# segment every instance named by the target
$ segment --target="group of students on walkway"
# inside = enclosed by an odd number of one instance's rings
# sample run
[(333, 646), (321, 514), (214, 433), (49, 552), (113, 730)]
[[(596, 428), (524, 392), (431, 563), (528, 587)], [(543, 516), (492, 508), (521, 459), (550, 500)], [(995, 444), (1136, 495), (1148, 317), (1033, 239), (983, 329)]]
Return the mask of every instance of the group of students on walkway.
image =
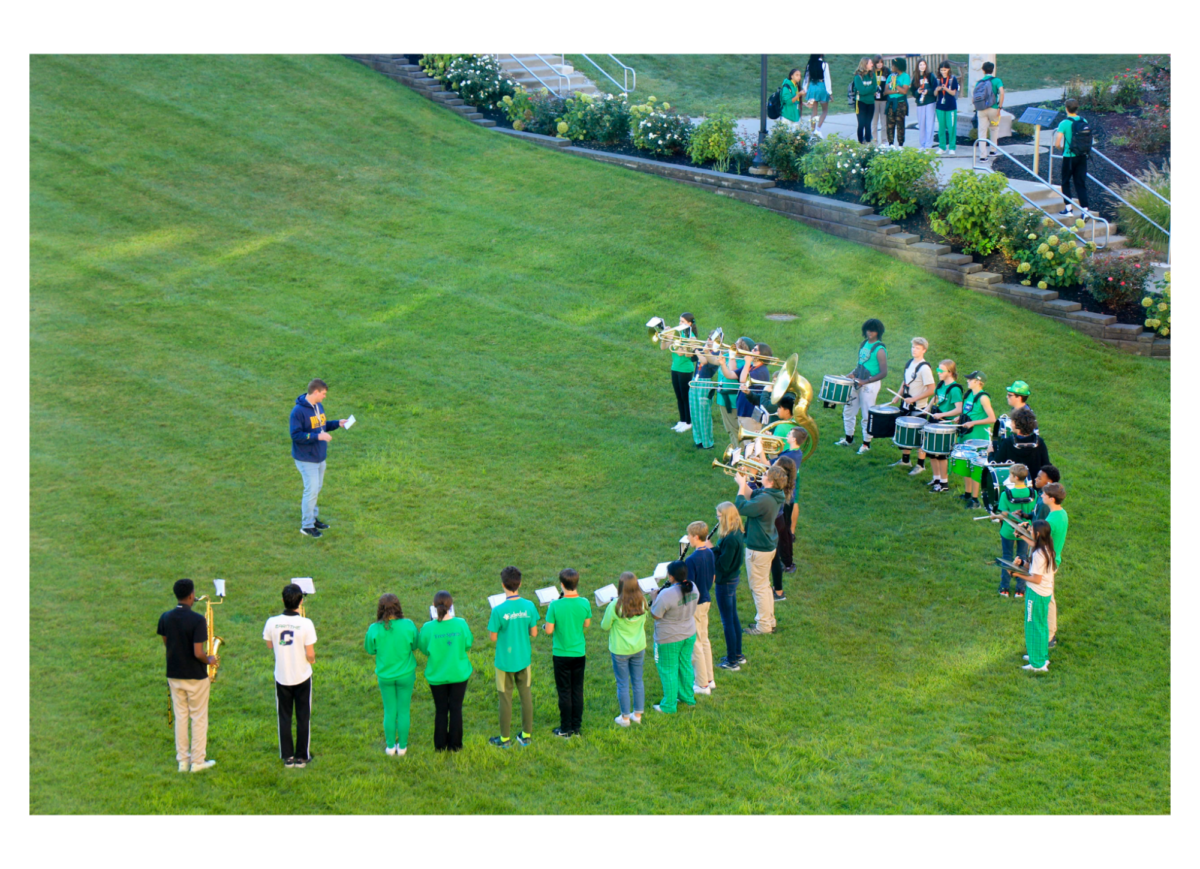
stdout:
[(925, 59), (920, 59), (910, 76), (905, 58), (899, 57), (892, 60), (888, 70), (881, 55), (861, 58), (851, 85), (857, 123), (857, 139), (861, 144), (876, 141), (884, 148), (903, 148), (910, 96), (914, 99), (917, 113), (920, 148), (927, 149), (934, 147), (936, 129), (939, 154), (956, 154), (957, 96), (960, 88), (959, 81), (948, 62), (942, 62), (935, 75)]

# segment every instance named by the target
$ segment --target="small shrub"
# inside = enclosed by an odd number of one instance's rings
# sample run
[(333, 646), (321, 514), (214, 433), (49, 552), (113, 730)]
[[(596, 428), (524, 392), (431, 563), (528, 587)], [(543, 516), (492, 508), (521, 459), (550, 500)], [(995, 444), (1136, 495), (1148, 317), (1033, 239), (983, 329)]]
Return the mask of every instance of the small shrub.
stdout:
[(1156, 297), (1149, 295), (1142, 299), (1142, 305), (1146, 310), (1147, 318), (1144, 322), (1145, 327), (1155, 331), (1163, 337), (1169, 336), (1171, 323), (1171, 294), (1170, 290), (1171, 276), (1169, 271), (1164, 274), (1163, 279), (1155, 282), (1156, 291), (1160, 294)]
[(939, 163), (936, 153), (913, 148), (906, 148), (882, 152), (871, 160), (865, 170), (864, 191), (861, 201), (880, 206), (880, 213), (894, 220), (906, 218), (921, 208), (930, 206), (937, 195), (936, 167)]
[(874, 145), (863, 145), (836, 135), (810, 143), (809, 151), (800, 158), (799, 165), (804, 184), (824, 195), (832, 195), (842, 190), (863, 184), (863, 178), (871, 163), (880, 152)]
[(1001, 245), (1001, 240), (1010, 231), (1019, 231), (1018, 222), (1022, 204), (1020, 196), (1008, 188), (1008, 179), (1000, 173), (981, 174), (965, 169), (956, 171), (932, 207), (930, 221), (933, 230), (962, 247), (963, 253), (988, 255)]
[(419, 65), (428, 75), (445, 83), (445, 72), (450, 63), (459, 59), (468, 59), (474, 56), (469, 54), (426, 54), (419, 60)]
[(1073, 228), (1062, 227), (1046, 216), (1037, 225), (1037, 229), (1026, 232), (1022, 238), (1015, 234), (1007, 236), (1006, 250), (1017, 263), (1017, 272), (1024, 276), (1021, 284), (1027, 286), (1035, 283), (1039, 289), (1076, 286), (1080, 283), (1083, 263), (1096, 250), (1092, 242), (1084, 242), (1078, 234), (1085, 222), (1077, 219)]
[(632, 106), (630, 110), (632, 139), (635, 146), (656, 156), (663, 156), (680, 154), (686, 151), (690, 140), (691, 124), (689, 120), (671, 110), (669, 103), (664, 103), (659, 107), (655, 96), (650, 96), (646, 103)]
[(616, 95), (600, 94), (594, 97), (580, 93), (566, 100), (566, 111), (562, 119), (567, 125), (567, 131), (562, 135), (575, 141), (594, 141), (606, 144), (619, 144), (628, 140), (630, 136), (630, 107), (625, 94)]
[(500, 102), (500, 108), (504, 111), (516, 130), (555, 136), (559, 135), (557, 125), (567, 111), (566, 101), (551, 94), (544, 88), (537, 92), (531, 93), (519, 87), (514, 94), (503, 97)]
[[(1169, 242), (1168, 237), (1127, 206), (1118, 203), (1118, 220), (1123, 233), (1141, 245), (1160, 251), (1165, 250)], [(1125, 185), (1116, 187), (1116, 191), (1128, 202), (1164, 229), (1170, 232), (1171, 207), (1145, 189), (1131, 181)], [(1160, 169), (1152, 165), (1138, 176), (1141, 181), (1166, 199), (1170, 200), (1170, 164), (1167, 160)]]
[(1101, 303), (1117, 308), (1133, 302), (1145, 294), (1151, 271), (1150, 259), (1144, 255), (1134, 256), (1119, 252), (1108, 255), (1097, 255), (1090, 258), (1082, 270), (1083, 283), (1091, 296)]
[(1144, 102), (1170, 109), (1171, 102), (1170, 83), (1171, 76), (1169, 55), (1142, 57), (1142, 66), (1136, 71), (1140, 74), (1143, 91)]
[(800, 160), (809, 151), (812, 138), (811, 131), (792, 128), (789, 124), (777, 123), (763, 142), (763, 162), (772, 169), (780, 180), (799, 180), (802, 175)]
[(730, 171), (741, 174), (746, 171), (752, 163), (757, 151), (757, 138), (749, 138), (735, 132), (735, 141), (730, 153)]
[(1135, 121), (1129, 132), (1129, 141), (1132, 147), (1145, 153), (1155, 153), (1170, 145), (1170, 114), (1169, 109), (1156, 106), (1145, 108), (1139, 120)]
[(691, 133), (687, 151), (694, 165), (700, 165), (711, 161), (718, 172), (727, 172), (731, 159), (731, 153), (736, 143), (736, 124), (732, 115), (723, 111), (719, 111), (701, 122)]
[(466, 55), (455, 57), (446, 64), (442, 73), (436, 77), (461, 97), (467, 104), (478, 107), (493, 108), (500, 104), (504, 96), (512, 96), (516, 90), (516, 84), (505, 75), (495, 55)]

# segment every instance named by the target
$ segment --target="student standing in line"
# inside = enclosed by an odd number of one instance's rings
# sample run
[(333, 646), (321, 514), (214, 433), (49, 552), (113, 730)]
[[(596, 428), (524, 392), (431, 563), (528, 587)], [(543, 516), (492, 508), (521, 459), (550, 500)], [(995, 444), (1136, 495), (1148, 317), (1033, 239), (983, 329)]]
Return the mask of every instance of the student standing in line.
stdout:
[(955, 156), (957, 136), (957, 103), (956, 99), (959, 88), (959, 82), (956, 76), (951, 75), (951, 65), (945, 61), (939, 65), (937, 84), (935, 88), (939, 143), (939, 153)]
[(695, 612), (700, 593), (687, 577), (687, 565), (682, 561), (673, 561), (667, 568), (670, 583), (656, 594), (650, 613), (654, 620), (654, 657), (664, 695), (662, 701), (653, 707), (655, 711), (674, 714), (680, 701), (693, 707), (696, 703), (693, 689), (695, 674), (692, 662), (692, 651), (696, 635)]
[(1014, 574), (1025, 580), (1029, 593), (1025, 600), (1025, 635), (1027, 652), (1024, 657), (1027, 662), (1022, 668), (1027, 671), (1048, 672), (1048, 607), (1053, 595), (1056, 566), (1056, 553), (1052, 538), (1050, 525), (1044, 521), (1039, 520), (1034, 522), (1032, 527), (1034, 538), (1028, 574)]
[(889, 77), (885, 93), (887, 97), (886, 122), (887, 130), (887, 146), (903, 148), (905, 140), (905, 128), (908, 111), (908, 97), (911, 81), (906, 71), (906, 62), (904, 58), (897, 57), (891, 63), (892, 73)]
[(871, 131), (875, 110), (875, 101), (874, 97), (877, 87), (870, 58), (863, 57), (855, 73), (853, 85), (855, 96), (855, 111), (857, 122), (857, 141), (861, 144), (869, 143), (872, 139)]
[[(510, 566), (501, 570), (501, 581), (506, 597), (504, 602), (492, 609), (488, 624), (489, 638), (496, 643), (495, 658), (496, 684), (499, 697), (500, 734), (490, 739), (490, 744), (503, 748), (510, 748), (515, 744), (525, 748), (532, 739), (533, 711), (531, 688), (531, 639), (537, 636), (538, 611), (533, 603), (520, 597), (521, 573), (517, 568)], [(509, 738), (514, 687), (519, 695), (522, 715), (522, 729), (515, 739)]]
[(696, 639), (692, 651), (692, 659), (695, 681), (693, 685), (693, 693), (709, 695), (715, 686), (712, 651), (708, 634), (709, 612), (711, 605), (711, 590), (715, 577), (715, 557), (708, 539), (709, 531), (708, 525), (700, 520), (689, 524), (686, 530), (689, 543), (694, 550), (685, 560), (688, 578), (698, 590), (699, 597), (695, 611)]
[(751, 636), (774, 633), (776, 622), (774, 615), (774, 599), (770, 578), (770, 567), (779, 541), (774, 519), (786, 496), (782, 490), (788, 478), (782, 467), (772, 466), (763, 477), (763, 487), (751, 492), (748, 478), (741, 474), (734, 476), (739, 489), (734, 504), (746, 521), (745, 562), (748, 581), (756, 608), (756, 623), (743, 631)]
[[(275, 656), (274, 670), (280, 755), (287, 768), (304, 768), (312, 760), (310, 741), (310, 722), (312, 703), (312, 682), (316, 635), (313, 622), (297, 612), (305, 594), (297, 584), (288, 584), (282, 591), (284, 613), (269, 618), (264, 626), (263, 639)], [(296, 734), (294, 743), (291, 726), (294, 711), (296, 722)]]
[[(790, 509), (784, 513), (785, 522), (780, 522), (777, 516), (777, 530), (780, 535), (781, 543), (780, 548), (783, 552), (780, 558), (783, 573), (793, 573), (796, 568), (794, 561), (794, 542), (799, 510), (798, 505), (799, 478), (798, 473), (804, 458), (802, 447), (807, 442), (809, 435), (806, 429), (796, 426), (788, 431), (786, 437), (787, 449), (777, 456), (774, 463), (786, 458), (792, 461), (796, 472), (793, 485), (786, 495), (785, 501), (790, 504)], [(786, 548), (782, 544), (784, 531), (789, 532)], [(782, 591), (781, 581), (776, 587)]]
[(697, 366), (695, 377), (690, 383), (688, 392), (693, 441), (697, 449), (713, 449), (715, 445), (713, 421), (712, 413), (717, 384), (714, 378), (720, 364), (719, 352), (706, 352), (712, 350), (713, 341), (711, 337), (705, 344), (705, 350), (696, 354)]
[(798, 129), (802, 112), (800, 83), (803, 76), (803, 71), (793, 67), (780, 87), (781, 115), (779, 120), (785, 123), (794, 130)]
[(741, 641), (742, 629), (737, 610), (736, 594), (745, 550), (743, 521), (736, 507), (732, 502), (724, 501), (716, 507), (719, 539), (713, 550), (715, 565), (714, 595), (717, 600), (726, 646), (726, 653), (717, 664), (719, 668), (736, 672), (746, 660), (742, 653)]
[[(947, 419), (957, 420), (962, 412), (964, 390), (956, 381), (956, 365), (953, 360), (944, 359), (938, 364), (937, 373), (939, 383), (935, 391), (933, 403), (934, 412), (930, 413), (931, 420), (941, 422)], [(949, 491), (948, 470), (948, 460), (947, 456), (937, 457), (930, 457), (933, 477), (929, 485), (932, 492), (939, 493)]]
[[(676, 397), (679, 420), (673, 428), (674, 432), (681, 433), (690, 429), (692, 424), (689, 402), (689, 386), (695, 371), (695, 362), (690, 354), (672, 352), (671, 367), (672, 386)], [(684, 311), (680, 316), (678, 336), (682, 338), (693, 338), (695, 334), (694, 314)]]
[(930, 149), (935, 145), (936, 121), (936, 111), (935, 104), (937, 100), (937, 81), (929, 67), (927, 61), (923, 58), (918, 61), (911, 86), (911, 90), (915, 96), (919, 134), (919, 148)]
[[(992, 444), (989, 451), (997, 451), (1002, 440), (1012, 437), (1015, 433), (1012, 421), (1012, 414), (1024, 407), (1029, 407), (1028, 400), (1031, 391), (1029, 386), (1025, 381), (1017, 380), (1006, 389), (1006, 401), (1010, 409), (1009, 416), (999, 418), (992, 428)], [(1038, 465), (1033, 465), (1029, 467), (1038, 467)]]
[(747, 363), (740, 368), (739, 389), (736, 399), (736, 410), (739, 426), (749, 431), (759, 431), (762, 424), (756, 413), (761, 401), (764, 388), (762, 382), (770, 382), (769, 366), (760, 359), (773, 357), (771, 346), (760, 342), (755, 344), (753, 348), (754, 356), (747, 357)]
[[(192, 609), (196, 600), (193, 581), (184, 577), (174, 583), (173, 589), (178, 606), (160, 615), (156, 632), (162, 637), (166, 655), (167, 678), (173, 711), (177, 762), (179, 772), (201, 772), (214, 766), (217, 761), (206, 759), (209, 690), (211, 682), (207, 667), (216, 663), (216, 657), (204, 653), (207, 640), (207, 619)], [(189, 741), (189, 719), (191, 723), (191, 736)]]
[[(1041, 497), (1047, 508), (1045, 521), (1050, 525), (1054, 547), (1054, 566), (1056, 570), (1060, 567), (1069, 525), (1069, 517), (1062, 505), (1065, 500), (1065, 487), (1060, 483), (1050, 483), (1041, 491)], [(1049, 649), (1057, 646), (1057, 610), (1056, 599), (1052, 593), (1050, 597), (1047, 616), (1049, 643)]]
[(1020, 462), (1029, 467), (1042, 467), (1050, 463), (1048, 449), (1044, 441), (1037, 432), (1037, 420), (1031, 409), (1023, 407), (1012, 414), (1010, 420), (1012, 435), (998, 442), (998, 448), (993, 450), (990, 461), (998, 463)]
[(863, 443), (857, 453), (861, 455), (869, 452), (871, 439), (866, 430), (868, 409), (876, 403), (881, 384), (887, 375), (887, 350), (881, 339), (884, 333), (884, 325), (876, 317), (863, 322), (861, 329), (863, 340), (858, 351), (857, 364), (851, 373), (855, 386), (843, 410), (844, 437), (834, 445), (853, 445), (856, 419), (860, 414), (863, 433)]
[(634, 572), (623, 572), (618, 582), (618, 596), (608, 604), (601, 622), (601, 628), (609, 633), (609, 648), (617, 689), (619, 714), (614, 720), (619, 726), (628, 727), (631, 723), (641, 723), (644, 707), (644, 690), (643, 669), (646, 644), (645, 625), (647, 610), (645, 599)]
[(418, 649), (426, 656), (425, 675), (435, 706), (434, 751), (460, 751), (463, 746), (463, 725), (462, 710), (469, 679), (473, 670), (467, 651), (472, 646), (473, 636), (465, 619), (452, 616), (454, 598), (445, 590), (436, 593), (432, 602), (437, 619), (423, 624), (418, 639)]
[[(985, 377), (981, 371), (974, 371), (968, 377), (968, 391), (963, 400), (961, 417), (957, 420), (959, 427), (958, 444), (970, 439), (977, 433), (989, 434), (996, 417), (991, 405), (990, 396), (984, 391)], [(963, 496), (965, 509), (979, 508), (980, 482), (968, 477), (964, 479), (965, 492)]]
[[(1037, 496), (1027, 484), (1029, 472), (1025, 465), (1018, 463), (1011, 465), (1010, 474), (999, 496), (998, 512), (1018, 522), (1032, 522)], [(1028, 555), (1028, 544), (1024, 538), (1018, 537), (1011, 525), (1002, 521), (1000, 527), (1002, 558), (1012, 563), (1014, 557), (1023, 558)], [(1000, 580), (999, 597), (1009, 597), (1009, 570), (1002, 566)], [(1015, 580), (1014, 598), (1023, 599), (1026, 591), (1026, 582), (1018, 576)]]
[(417, 647), (417, 630), (412, 620), (405, 618), (400, 601), (396, 595), (388, 593), (381, 596), (378, 602), (376, 620), (368, 629), (364, 642), (365, 651), (376, 658), (375, 671), (382, 697), (384, 718), (385, 754), (392, 756), (406, 755), (410, 724), (410, 711), (416, 668), (413, 652)]
[(1046, 464), (1039, 470), (1033, 484), (1037, 498), (1034, 519), (1045, 519), (1049, 513), (1049, 506), (1041, 497), (1042, 492), (1049, 483), (1057, 483), (1061, 481), (1061, 474), (1057, 467), (1051, 464)]
[(872, 139), (881, 148), (886, 142), (886, 117), (887, 99), (886, 92), (888, 73), (882, 56), (877, 54), (873, 59), (873, 75), (876, 86), (874, 100), (875, 105), (872, 126)]
[[(780, 506), (775, 518), (777, 546), (770, 568), (772, 580), (774, 603), (778, 604), (787, 600), (783, 590), (783, 574), (787, 565), (795, 569), (792, 562), (796, 507), (795, 498), (797, 487), (797, 461), (790, 456), (782, 454), (771, 463), (783, 469), (786, 475), (786, 482), (782, 488), (785, 494), (785, 500)], [(794, 427), (789, 433), (802, 430)]]
[[(936, 392), (936, 382), (931, 366), (924, 358), (928, 348), (928, 341), (922, 337), (914, 337), (911, 342), (911, 357), (902, 374), (902, 409), (909, 414), (913, 414), (928, 407), (930, 399)], [(917, 476), (924, 472), (926, 464), (926, 454), (918, 448), (918, 464), (909, 472), (909, 476)], [(911, 467), (911, 450), (903, 449), (899, 460), (890, 466), (894, 467)], [(893, 398), (888, 404), (895, 404), (901, 398)]]
[(549, 604), (545, 619), (545, 633), (553, 638), (552, 656), (560, 715), (560, 725), (553, 730), (554, 735), (566, 738), (578, 735), (581, 731), (584, 703), (584, 678), (586, 662), (586, 644), (584, 629), (591, 625), (591, 605), (588, 599), (578, 595), (579, 573), (569, 568), (560, 572), (559, 580), (563, 596)]
[[(824, 54), (811, 54), (807, 63), (801, 86), (802, 91), (810, 108), (814, 134), (824, 138), (822, 127), (827, 116), (830, 96), (833, 92), (828, 64), (824, 61)], [(816, 118), (816, 108), (818, 104), (821, 110), (819, 119)]]
[(744, 361), (736, 365), (741, 355), (751, 350), (754, 343), (749, 337), (739, 337), (727, 356), (719, 356), (719, 365), (717, 373), (718, 388), (714, 403), (720, 412), (723, 425), (732, 446), (736, 448), (740, 442), (737, 412), (737, 400), (741, 387), (741, 376), (743, 369), (748, 363)]
[[(989, 83), (993, 94), (993, 103), (981, 107), (976, 103), (977, 115), (977, 138), (991, 143), (984, 145), (980, 163), (987, 165), (991, 155), (989, 148), (995, 146), (998, 138), (999, 122), (1004, 100), (1004, 88), (1002, 80), (994, 74), (995, 64), (989, 61), (982, 64), (984, 76), (976, 86), (976, 92), (984, 82)], [(972, 93), (973, 104), (977, 94)]]
[(1078, 102), (1074, 99), (1067, 99), (1064, 104), (1067, 116), (1059, 125), (1055, 134), (1054, 146), (1062, 149), (1061, 172), (1060, 183), (1065, 206), (1058, 216), (1067, 217), (1072, 216), (1072, 201), (1069, 193), (1073, 184), (1081, 210), (1081, 217), (1086, 221), (1089, 217), (1086, 183), (1087, 171), (1087, 157), (1090, 152), (1092, 134), (1088, 122), (1078, 114)]

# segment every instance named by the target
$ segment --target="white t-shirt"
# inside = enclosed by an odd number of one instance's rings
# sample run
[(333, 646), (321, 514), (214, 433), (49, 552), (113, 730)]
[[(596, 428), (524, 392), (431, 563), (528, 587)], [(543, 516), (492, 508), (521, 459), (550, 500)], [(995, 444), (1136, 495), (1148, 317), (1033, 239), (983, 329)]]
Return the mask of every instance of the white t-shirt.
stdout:
[[(932, 367), (927, 361), (913, 358), (906, 365), (903, 376), (904, 382), (908, 387), (908, 394), (913, 395), (919, 394), (929, 389), (935, 383)], [(919, 409), (925, 409), (929, 403), (930, 398), (926, 397), (915, 402), (915, 407)], [(915, 370), (918, 365), (920, 366), (919, 372)]]
[(317, 639), (313, 623), (310, 619), (296, 615), (281, 614), (268, 619), (264, 627), (263, 639), (272, 641), (275, 658), (274, 680), (281, 685), (290, 686), (301, 684), (312, 676), (312, 668), (307, 659), (305, 647), (314, 644)]
[(1029, 570), (1029, 575), (1039, 575), (1043, 577), (1042, 581), (1038, 583), (1027, 583), (1028, 590), (1041, 596), (1048, 597), (1053, 595), (1055, 566), (1040, 549), (1033, 553)]

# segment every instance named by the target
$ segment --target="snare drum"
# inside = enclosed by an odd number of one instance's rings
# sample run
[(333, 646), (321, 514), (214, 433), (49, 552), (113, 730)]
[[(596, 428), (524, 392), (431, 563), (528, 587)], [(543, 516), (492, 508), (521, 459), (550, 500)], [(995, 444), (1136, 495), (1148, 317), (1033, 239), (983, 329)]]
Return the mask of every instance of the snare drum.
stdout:
[(897, 419), (894, 424), (894, 430), (893, 443), (899, 448), (908, 450), (921, 449), (921, 432), (926, 422), (925, 418), (917, 416), (904, 416)]
[(986, 455), (977, 455), (971, 459), (969, 471), (969, 478), (977, 482), (981, 482), (983, 474), (989, 463)]
[(830, 404), (845, 404), (849, 402), (854, 383), (853, 378), (837, 375), (825, 375), (819, 395), (820, 400)]
[(989, 463), (982, 468), (981, 491), (982, 504), (992, 513), (998, 512), (999, 508), (1000, 497), (1005, 483), (1010, 475), (1012, 463), (1000, 464), (993, 464)]
[(948, 473), (964, 477), (973, 477), (971, 471), (973, 461), (977, 460), (979, 453), (965, 444), (956, 444), (949, 455)]
[(869, 408), (866, 429), (868, 435), (872, 438), (892, 438), (896, 430), (896, 422), (901, 413), (900, 408), (890, 405), (874, 405)]
[(941, 423), (928, 423), (922, 429), (922, 449), (929, 455), (942, 457), (950, 455), (954, 447), (958, 429), (956, 425)]

